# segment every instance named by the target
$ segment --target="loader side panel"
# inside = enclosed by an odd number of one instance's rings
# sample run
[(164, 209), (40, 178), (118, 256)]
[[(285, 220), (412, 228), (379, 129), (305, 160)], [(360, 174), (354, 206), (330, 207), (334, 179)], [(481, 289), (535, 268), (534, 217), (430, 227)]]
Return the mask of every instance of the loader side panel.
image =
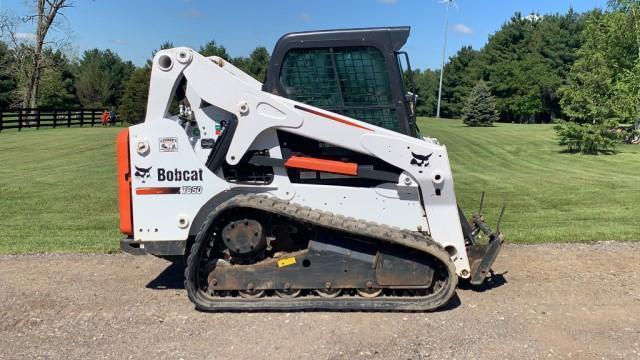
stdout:
[(132, 202), (131, 204), (131, 179), (130, 168), (129, 145), (129, 129), (124, 129), (118, 133), (116, 143), (117, 158), (118, 178), (119, 200), (120, 226), (120, 231), (125, 234), (133, 236)]

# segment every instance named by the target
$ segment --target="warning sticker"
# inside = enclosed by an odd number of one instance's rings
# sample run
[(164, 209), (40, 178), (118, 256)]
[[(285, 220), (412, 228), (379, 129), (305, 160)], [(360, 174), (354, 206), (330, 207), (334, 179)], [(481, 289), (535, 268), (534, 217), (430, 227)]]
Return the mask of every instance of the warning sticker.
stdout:
[(168, 137), (164, 138), (159, 138), (160, 144), (160, 152), (177, 152), (178, 150), (178, 143), (177, 138), (173, 137)]
[(292, 265), (296, 263), (296, 261), (295, 257), (291, 257), (287, 258), (279, 259), (277, 263), (279, 268), (280, 268)]

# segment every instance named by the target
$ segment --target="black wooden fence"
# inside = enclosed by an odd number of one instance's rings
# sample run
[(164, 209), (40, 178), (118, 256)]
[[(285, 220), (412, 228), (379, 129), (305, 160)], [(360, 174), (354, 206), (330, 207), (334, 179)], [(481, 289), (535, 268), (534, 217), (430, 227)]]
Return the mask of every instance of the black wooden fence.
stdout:
[[(103, 109), (16, 109), (6, 110), (0, 109), (0, 131), (7, 129), (18, 129), (18, 132), (24, 128), (48, 128), (79, 126), (100, 126), (102, 122), (102, 115)], [(122, 120), (116, 120), (122, 124)]]

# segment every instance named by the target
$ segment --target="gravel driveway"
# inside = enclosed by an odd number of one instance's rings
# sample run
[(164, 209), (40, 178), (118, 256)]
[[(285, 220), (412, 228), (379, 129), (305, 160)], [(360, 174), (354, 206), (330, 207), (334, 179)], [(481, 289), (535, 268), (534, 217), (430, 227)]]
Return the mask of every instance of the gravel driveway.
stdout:
[(347, 359), (492, 358), (640, 358), (640, 243), (603, 243), (596, 244), (506, 246), (494, 267), (497, 275), (491, 287), (480, 291), (459, 288), (458, 295), (446, 309), (431, 313), (224, 313), (208, 314), (195, 311), (182, 286), (181, 265), (149, 256), (111, 255), (52, 255), (0, 256), (0, 358), (130, 358), (177, 359), (210, 358)]

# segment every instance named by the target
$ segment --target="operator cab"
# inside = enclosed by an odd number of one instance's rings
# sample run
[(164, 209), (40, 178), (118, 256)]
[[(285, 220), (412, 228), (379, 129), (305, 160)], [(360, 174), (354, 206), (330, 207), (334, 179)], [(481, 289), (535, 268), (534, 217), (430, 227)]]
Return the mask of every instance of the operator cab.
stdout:
[[(381, 28), (347, 29), (289, 33), (280, 38), (274, 48), (263, 87), (264, 91), (304, 103), (414, 137), (420, 137), (416, 122), (415, 104), (416, 100), (414, 83), (407, 53), (399, 51), (406, 42), (410, 32), (410, 27), (386, 27)], [(405, 81), (412, 87), (409, 93), (405, 88)], [(401, 66), (404, 59), (405, 69)]]

